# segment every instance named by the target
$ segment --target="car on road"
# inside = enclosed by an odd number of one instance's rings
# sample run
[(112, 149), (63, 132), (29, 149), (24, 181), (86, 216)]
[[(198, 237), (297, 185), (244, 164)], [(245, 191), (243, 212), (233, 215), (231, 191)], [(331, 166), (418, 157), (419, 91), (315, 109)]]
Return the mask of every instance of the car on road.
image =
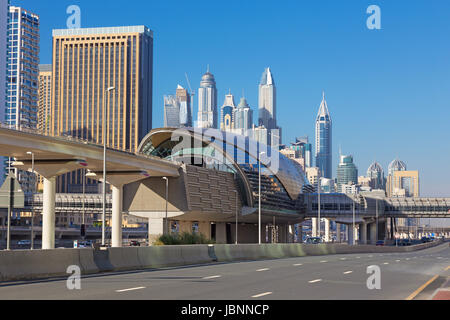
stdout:
[(31, 245), (31, 240), (21, 240), (16, 243), (20, 246), (27, 246)]
[(140, 242), (136, 241), (137, 240), (133, 240), (131, 241), (130, 242), (130, 246), (140, 246)]
[(428, 237), (425, 237), (425, 236), (421, 238), (421, 242), (424, 243), (430, 242), (432, 240)]
[(401, 239), (398, 244), (400, 246), (411, 246), (412, 244), (411, 240), (409, 239)]
[(306, 245), (307, 244), (318, 244), (322, 243), (322, 239), (319, 237), (310, 237), (305, 240)]
[(376, 246), (384, 246), (385, 245), (385, 241), (383, 240), (379, 240), (376, 242)]
[(78, 242), (78, 248), (89, 248), (93, 247), (93, 242), (89, 240), (85, 241)]

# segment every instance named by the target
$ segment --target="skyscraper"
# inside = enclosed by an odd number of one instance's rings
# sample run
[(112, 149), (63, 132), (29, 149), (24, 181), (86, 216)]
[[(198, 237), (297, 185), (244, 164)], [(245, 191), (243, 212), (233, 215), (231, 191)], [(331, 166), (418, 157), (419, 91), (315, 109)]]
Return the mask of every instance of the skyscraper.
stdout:
[(192, 127), (192, 120), (191, 103), (191, 99), (190, 95), (186, 89), (179, 85), (178, 85), (176, 93), (176, 97), (179, 103), (179, 107), (180, 111), (179, 116), (180, 120), (180, 126), (183, 127)]
[(332, 122), (325, 97), (325, 93), (323, 93), (323, 97), (316, 120), (316, 138), (315, 149), (316, 167), (319, 167), (322, 174), (324, 178), (332, 179)]
[(367, 177), (370, 179), (369, 186), (374, 189), (385, 189), (385, 181), (384, 172), (380, 164), (375, 161), (373, 164), (371, 164), (367, 171)]
[(389, 164), (388, 170), (388, 174), (386, 186), (386, 192), (388, 197), (390, 197), (393, 195), (394, 187), (393, 183), (394, 181), (394, 173), (397, 171), (404, 171), (408, 170), (406, 165), (403, 161), (396, 159)]
[(356, 166), (353, 161), (353, 156), (349, 155), (340, 155), (340, 161), (337, 172), (337, 184), (339, 192), (343, 192), (342, 185), (356, 185), (358, 182), (358, 170)]
[[(6, 102), (5, 123), (11, 127), (20, 130), (26, 129), (30, 130), (37, 129), (38, 93), (38, 76), (39, 54), (39, 16), (19, 7), (9, 6), (7, 57), (7, 81)], [(8, 159), (7, 164), (8, 170), (15, 170), (19, 181), (23, 189), (27, 194), (31, 189), (33, 177), (29, 173), (11, 168), (11, 163)]]
[(274, 79), (270, 68), (266, 68), (263, 73), (259, 87), (259, 119), (258, 124), (260, 130), (264, 131), (264, 128), (267, 129), (267, 141), (259, 141), (276, 148), (281, 144), (281, 129), (277, 125), (276, 113), (277, 109), (276, 96), (276, 88)]
[(234, 122), (235, 132), (241, 135), (248, 136), (253, 124), (253, 112), (248, 104), (246, 98), (242, 97), (238, 106), (235, 111), (235, 120)]
[[(101, 144), (105, 140), (108, 147), (131, 152), (136, 152), (140, 142), (152, 128), (153, 44), (153, 32), (145, 26), (127, 26), (125, 27), (71, 29), (53, 30), (53, 66), (51, 134), (57, 136), (68, 135)], [(106, 137), (102, 136), (103, 123), (107, 124)], [(102, 114), (105, 101), (107, 106), (106, 114)], [(114, 91), (106, 92), (109, 87), (115, 87)]]
[(38, 112), (38, 131), (43, 134), (49, 134), (50, 124), (51, 102), (51, 89), (52, 69), (51, 65), (39, 65), (39, 89)]
[(234, 123), (235, 119), (234, 117), (236, 108), (234, 100), (234, 96), (231, 94), (229, 94), (225, 96), (225, 100), (223, 105), (221, 108), (221, 121), (220, 130), (225, 131), (232, 131), (234, 128)]
[(259, 126), (264, 126), (267, 130), (277, 129), (276, 110), (276, 88), (273, 76), (271, 72), (270, 68), (266, 68), (263, 73), (259, 87)]
[(200, 85), (198, 99), (198, 121), (197, 126), (200, 128), (218, 128), (218, 121), (217, 98), (217, 90), (214, 75), (209, 73), (209, 67), (207, 73), (203, 75)]
[(180, 107), (179, 102), (176, 96), (170, 95), (166, 96), (164, 96), (164, 127), (169, 128), (179, 128), (180, 126)]
[[(53, 30), (52, 96), (51, 107), (51, 135), (62, 136), (68, 135), (100, 144), (105, 141), (109, 148), (132, 152), (136, 152), (140, 142), (152, 127), (153, 32), (145, 26), (126, 26), (121, 27), (71, 29)], [(83, 177), (80, 169), (59, 177), (57, 181), (57, 193), (81, 193)], [(91, 193), (98, 192), (98, 182), (87, 179), (86, 192)], [(106, 137), (103, 137), (103, 124), (106, 124)], [(102, 110), (106, 104), (106, 115)], [(108, 92), (109, 87), (115, 89)]]
[[(7, 62), (6, 58), (7, 50), (7, 30), (8, 22), (9, 4), (9, 0), (0, 0), (0, 123), (3, 123), (5, 120), (5, 114), (6, 104), (5, 100), (6, 84), (6, 68)], [(0, 186), (2, 185), (5, 177), (5, 158), (0, 157)]]

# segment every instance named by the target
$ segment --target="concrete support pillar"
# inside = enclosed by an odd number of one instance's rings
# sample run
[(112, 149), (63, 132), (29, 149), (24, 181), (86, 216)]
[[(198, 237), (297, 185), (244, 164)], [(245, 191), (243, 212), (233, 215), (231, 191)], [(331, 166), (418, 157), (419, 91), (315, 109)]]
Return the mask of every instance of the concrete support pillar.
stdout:
[(376, 230), (376, 223), (371, 223), (369, 226), (370, 232), (370, 236), (371, 244), (376, 244), (377, 239)]
[(149, 218), (148, 227), (148, 238), (149, 244), (150, 244), (162, 235), (164, 231), (164, 219), (160, 218)]
[(325, 242), (329, 242), (331, 241), (330, 232), (330, 221), (329, 219), (325, 219)]
[(298, 243), (302, 243), (303, 241), (303, 226), (302, 224), (298, 224), (298, 230), (297, 228), (298, 238)]
[(360, 244), (367, 244), (367, 223), (362, 223), (360, 226)]
[(122, 204), (123, 198), (123, 186), (116, 187), (111, 185), (112, 189), (112, 247), (122, 247), (122, 212), (123, 208)]
[(295, 225), (288, 225), (288, 243), (294, 243), (295, 241)]
[(55, 249), (55, 208), (56, 186), (56, 178), (55, 177), (48, 179), (44, 177), (43, 203), (43, 212), (42, 235), (42, 250)]
[(354, 236), (353, 231), (354, 231), (351, 225), (347, 225), (346, 227), (347, 231), (347, 240), (349, 245), (353, 245), (353, 240)]
[(317, 237), (318, 235), (317, 222), (317, 218), (311, 218), (312, 228), (311, 227), (312, 233), (312, 237)]
[(341, 224), (337, 223), (336, 224), (336, 242), (339, 243), (341, 242)]

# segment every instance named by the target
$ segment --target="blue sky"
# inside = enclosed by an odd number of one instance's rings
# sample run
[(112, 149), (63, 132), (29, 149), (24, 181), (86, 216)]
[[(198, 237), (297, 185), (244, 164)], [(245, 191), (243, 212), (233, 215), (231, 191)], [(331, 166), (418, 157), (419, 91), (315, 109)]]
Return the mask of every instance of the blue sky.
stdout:
[[(243, 90), (257, 117), (258, 84), (264, 68), (270, 66), (274, 75), (278, 93), (278, 123), (283, 129), (283, 143), (289, 143), (297, 136), (308, 135), (314, 142), (314, 123), (324, 89), (333, 121), (334, 175), (338, 164), (339, 146), (344, 154), (352, 154), (359, 169), (359, 174), (363, 176), (373, 160), (379, 161), (386, 171), (390, 161), (397, 157), (407, 163), (408, 169), (420, 171), (421, 185), (421, 196), (450, 196), (450, 60), (449, 23), (450, 1), (444, 0), (391, 1), (361, 0), (336, 1), (332, 0), (291, 1), (243, 0), (176, 1), (172, 0), (122, 1), (90, 0), (12, 0), (12, 4), (22, 6), (41, 15), (41, 63), (51, 63), (51, 29), (66, 28), (66, 8), (73, 4), (79, 5), (82, 13), (82, 27), (133, 25), (146, 25), (154, 31), (154, 72), (153, 127), (160, 127), (163, 123), (163, 95), (175, 93), (177, 84), (187, 86), (184, 74), (188, 72), (194, 91), (197, 87), (208, 63), (217, 81), (220, 106), (229, 90), (235, 95), (238, 102)], [(381, 30), (368, 30), (366, 8), (374, 3), (381, 8)]]

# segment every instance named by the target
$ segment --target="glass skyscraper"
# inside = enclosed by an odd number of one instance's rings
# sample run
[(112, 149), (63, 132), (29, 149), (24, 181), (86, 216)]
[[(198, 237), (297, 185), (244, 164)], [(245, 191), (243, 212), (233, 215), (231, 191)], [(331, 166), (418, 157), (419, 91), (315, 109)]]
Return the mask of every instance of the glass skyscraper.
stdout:
[[(9, 9), (9, 0), (0, 0), (0, 123), (3, 123), (5, 120), (5, 110), (6, 106), (5, 102), (6, 82), (6, 68), (7, 62), (6, 58), (7, 50), (7, 32)], [(5, 158), (0, 157), (0, 186), (2, 185), (5, 177)]]
[(330, 115), (325, 97), (325, 93), (323, 93), (323, 97), (316, 120), (316, 138), (315, 151), (316, 165), (320, 170), (321, 177), (332, 179), (332, 120)]
[(221, 108), (221, 122), (220, 129), (223, 131), (232, 131), (234, 128), (234, 123), (235, 119), (234, 117), (236, 108), (234, 100), (234, 96), (232, 94), (228, 94), (225, 98), (224, 104)]
[(349, 155), (340, 155), (340, 161), (337, 172), (337, 178), (338, 192), (342, 192), (341, 186), (345, 184), (347, 185), (356, 184), (358, 183), (358, 170), (356, 166), (353, 161), (353, 156)]
[(367, 177), (371, 179), (370, 186), (374, 189), (385, 189), (385, 184), (386, 180), (384, 175), (384, 171), (379, 163), (375, 162), (368, 168), (367, 173)]
[[(37, 126), (38, 101), (39, 51), (39, 16), (20, 7), (10, 6), (9, 13), (7, 30), (8, 34), (7, 43), (6, 99), (5, 122), (8, 126), (17, 130), (35, 130)], [(11, 162), (7, 158), (6, 163), (7, 170), (14, 170), (24, 192), (28, 193), (32, 184), (32, 180), (31, 174), (11, 167)]]
[(179, 103), (176, 97), (177, 96), (169, 95), (168, 96), (164, 96), (164, 127), (169, 128), (179, 128), (180, 126), (180, 108)]
[(236, 132), (242, 135), (248, 136), (253, 124), (253, 112), (248, 104), (246, 98), (242, 97), (239, 104), (235, 111), (235, 122), (234, 120), (235, 132)]

